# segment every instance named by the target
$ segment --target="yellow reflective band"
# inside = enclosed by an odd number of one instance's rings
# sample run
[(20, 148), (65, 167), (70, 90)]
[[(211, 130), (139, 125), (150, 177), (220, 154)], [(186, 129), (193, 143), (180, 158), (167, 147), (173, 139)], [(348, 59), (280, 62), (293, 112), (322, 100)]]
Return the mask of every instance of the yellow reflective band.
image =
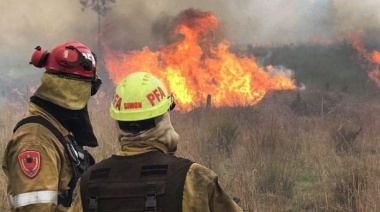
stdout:
[(9, 195), (9, 202), (11, 206), (15, 208), (24, 206), (32, 204), (47, 203), (53, 203), (57, 204), (58, 192), (56, 191), (35, 191), (37, 192), (33, 192), (23, 193), (15, 196)]

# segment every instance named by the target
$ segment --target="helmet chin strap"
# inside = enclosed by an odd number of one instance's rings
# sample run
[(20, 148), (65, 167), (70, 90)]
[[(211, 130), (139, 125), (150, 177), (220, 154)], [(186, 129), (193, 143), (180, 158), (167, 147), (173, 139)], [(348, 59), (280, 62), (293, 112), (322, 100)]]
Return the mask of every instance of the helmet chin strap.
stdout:
[(169, 111), (173, 110), (175, 108), (176, 104), (175, 99), (173, 93), (168, 97), (170, 98), (172, 103), (171, 104), (169, 108)]
[(91, 96), (95, 95), (98, 91), (100, 88), (102, 84), (102, 82), (101, 78), (100, 78), (96, 75), (91, 82)]

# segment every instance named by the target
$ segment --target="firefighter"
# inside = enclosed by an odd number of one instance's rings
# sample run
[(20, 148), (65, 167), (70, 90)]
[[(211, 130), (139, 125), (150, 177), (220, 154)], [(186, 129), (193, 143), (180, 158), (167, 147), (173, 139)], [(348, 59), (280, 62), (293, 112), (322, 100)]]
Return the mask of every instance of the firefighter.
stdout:
[(94, 161), (90, 154), (84, 150), (82, 146), (96, 147), (98, 144), (89, 117), (87, 106), (90, 96), (95, 94), (101, 85), (101, 81), (96, 72), (96, 58), (89, 48), (79, 42), (67, 42), (56, 47), (50, 52), (37, 46), (32, 56), (30, 64), (46, 70), (42, 76), (41, 83), (35, 93), (31, 96), (28, 110), (21, 121), (15, 126), (13, 135), (5, 150), (2, 167), (8, 179), (8, 186), (7, 190), (10, 207), (12, 211), (67, 211), (73, 199), (72, 194), (77, 181), (80, 176)]
[(208, 168), (187, 159), (174, 156), (179, 138), (171, 123), (169, 112), (175, 105), (173, 96), (169, 95), (163, 83), (151, 74), (143, 72), (136, 72), (129, 75), (118, 84), (110, 109), (110, 116), (117, 121), (121, 151), (93, 166), (83, 174), (77, 186), (77, 193), (72, 206), (71, 211), (165, 211), (169, 212), (180, 211), (198, 211), (202, 212), (211, 211), (226, 212), (243, 211), (225, 192), (219, 184), (217, 175)]

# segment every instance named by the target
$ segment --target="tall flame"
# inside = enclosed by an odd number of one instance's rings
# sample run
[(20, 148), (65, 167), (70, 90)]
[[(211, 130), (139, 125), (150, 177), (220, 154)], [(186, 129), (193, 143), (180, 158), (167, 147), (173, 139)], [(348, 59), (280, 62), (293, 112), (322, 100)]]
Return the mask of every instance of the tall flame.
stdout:
[(368, 52), (365, 48), (362, 41), (358, 38), (354, 38), (352, 44), (353, 48), (362, 56), (369, 62), (374, 66), (368, 73), (369, 78), (376, 83), (376, 84), (380, 89), (380, 72), (379, 68), (380, 62), (380, 52), (375, 50), (371, 52)]
[(167, 86), (169, 91), (174, 93), (180, 110), (188, 110), (201, 106), (206, 100), (209, 94), (212, 98), (212, 105), (216, 107), (224, 106), (253, 105), (260, 101), (270, 90), (287, 90), (296, 88), (295, 84), (288, 72), (282, 71), (272, 66), (262, 67), (258, 65), (255, 58), (251, 56), (239, 56), (229, 51), (230, 44), (227, 40), (217, 41), (217, 34), (220, 24), (216, 16), (210, 12), (202, 12), (194, 10), (188, 10), (172, 30), (173, 38), (181, 38), (169, 45), (161, 47), (159, 51), (152, 51), (145, 47), (141, 50), (129, 52), (106, 50), (105, 55), (105, 63), (111, 79), (117, 84), (124, 77), (130, 73), (143, 70), (151, 73), (161, 79)]

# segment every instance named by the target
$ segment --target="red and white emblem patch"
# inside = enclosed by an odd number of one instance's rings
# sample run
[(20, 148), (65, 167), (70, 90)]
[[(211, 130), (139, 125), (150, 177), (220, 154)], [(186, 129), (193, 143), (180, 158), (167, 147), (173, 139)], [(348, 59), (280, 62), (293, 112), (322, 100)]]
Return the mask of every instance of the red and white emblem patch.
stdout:
[(18, 155), (18, 159), (21, 169), (27, 177), (32, 178), (33, 178), (37, 175), (40, 170), (40, 166), (41, 162), (40, 153), (37, 151), (24, 151)]

